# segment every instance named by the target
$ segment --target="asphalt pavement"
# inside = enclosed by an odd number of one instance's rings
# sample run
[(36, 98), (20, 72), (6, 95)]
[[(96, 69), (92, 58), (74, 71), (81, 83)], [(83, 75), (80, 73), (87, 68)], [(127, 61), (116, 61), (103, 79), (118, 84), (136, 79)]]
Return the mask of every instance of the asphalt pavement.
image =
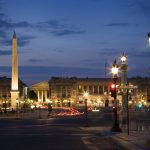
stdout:
[[(106, 145), (105, 143), (107, 143), (107, 147), (109, 150), (123, 150), (122, 147), (121, 147), (108, 138), (103, 138), (103, 136), (96, 136), (95, 133), (90, 133), (85, 130), (84, 130), (80, 128), (85, 126), (85, 118), (82, 114), (81, 116), (65, 117), (50, 118), (34, 119), (21, 119), (17, 120), (13, 119), (4, 120), (0, 120), (0, 148), (3, 150), (72, 150), (101, 150), (102, 146)], [(96, 115), (94, 114), (90, 114), (89, 116), (89, 122), (91, 125), (95, 123), (96, 121), (97, 120), (91, 121), (90, 117), (92, 117)], [(101, 114), (97, 114), (98, 116)]]
[(88, 113), (88, 126), (86, 126), (86, 121), (84, 115), (74, 116), (65, 116), (47, 117), (47, 111), (43, 110), (44, 111), (38, 111), (22, 114), (18, 116), (16, 115), (4, 116), (0, 116), (0, 149), (5, 150), (64, 150), (62, 149), (69, 150), (71, 149), (76, 150), (149, 150), (150, 146), (146, 142), (150, 139), (149, 132), (130, 132), (130, 135), (128, 135), (124, 128), (122, 133), (114, 133), (110, 132), (112, 121), (112, 115), (111, 111), (107, 109), (99, 112)]

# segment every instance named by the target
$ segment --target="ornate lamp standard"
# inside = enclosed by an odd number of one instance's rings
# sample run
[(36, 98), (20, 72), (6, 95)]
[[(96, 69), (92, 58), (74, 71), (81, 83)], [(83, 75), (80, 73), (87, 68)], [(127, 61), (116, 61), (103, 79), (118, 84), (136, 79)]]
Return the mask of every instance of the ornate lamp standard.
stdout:
[[(128, 67), (126, 63), (127, 59), (127, 56), (125, 56), (124, 52), (121, 57), (121, 64), (120, 68), (121, 72), (121, 86), (126, 86), (127, 82), (127, 71)], [(124, 112), (128, 109), (126, 108), (127, 106), (127, 94), (126, 89), (122, 89), (122, 111)]]
[(20, 100), (16, 99), (16, 113), (17, 119), (19, 116), (19, 101)]
[(85, 102), (84, 100), (85, 104), (85, 118), (86, 122), (85, 126), (88, 126), (88, 111), (87, 104), (88, 92), (85, 92), (84, 94)]
[(115, 59), (113, 64), (112, 67), (112, 71), (111, 69), (113, 76), (113, 81), (115, 86), (114, 89), (114, 95), (113, 93), (114, 101), (114, 108), (113, 106), (114, 119), (113, 128), (112, 126), (111, 131), (116, 132), (122, 132), (121, 127), (120, 129), (118, 121), (117, 106), (117, 94), (116, 85), (118, 77), (119, 66), (116, 61), (116, 59)]
[(147, 33), (147, 34), (149, 42), (150, 45), (150, 32)]
[(52, 105), (50, 100), (48, 100), (48, 117), (49, 117), (52, 111)]

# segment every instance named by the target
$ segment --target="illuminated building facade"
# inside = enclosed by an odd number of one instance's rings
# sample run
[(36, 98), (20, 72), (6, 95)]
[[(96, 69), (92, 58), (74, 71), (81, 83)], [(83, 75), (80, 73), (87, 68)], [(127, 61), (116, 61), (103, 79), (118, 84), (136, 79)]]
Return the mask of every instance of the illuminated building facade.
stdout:
[(37, 100), (40, 104), (40, 102), (44, 103), (42, 102), (48, 102), (49, 98), (49, 86), (48, 82), (44, 81), (40, 82), (36, 84), (33, 84), (31, 88), (31, 90), (33, 90), (36, 94), (38, 98)]
[[(46, 99), (50, 100), (54, 107), (55, 106), (84, 106), (84, 92), (88, 92), (88, 106), (97, 107), (113, 106), (113, 97), (110, 96), (110, 90), (109, 88), (112, 82), (112, 78), (91, 78), (63, 77), (53, 77), (48, 81), (50, 82), (42, 82), (32, 85), (31, 89), (35, 91), (39, 96), (38, 101), (45, 103)], [(134, 90), (132, 89), (130, 92), (129, 99), (129, 103), (132, 104), (141, 103), (145, 104), (149, 101), (150, 93), (150, 85), (147, 83), (150, 83), (150, 78), (141, 78), (135, 77), (137, 78), (132, 78), (128, 79), (129, 83), (138, 86), (138, 89)], [(117, 97), (119, 106), (122, 106), (122, 97), (121, 93), (118, 88)], [(119, 79), (117, 84), (121, 83), (120, 82), (120, 79)], [(43, 94), (46, 93), (48, 94)]]
[[(11, 93), (10, 95), (11, 87), (11, 78), (4, 77), (0, 77), (0, 107), (4, 107), (2, 106), (5, 102), (7, 103), (7, 107), (11, 106), (10, 105), (11, 99)], [(18, 84), (19, 96), (20, 98), (23, 94), (23, 87), (24, 87), (28, 86), (20, 80), (19, 80)]]
[[(52, 77), (46, 85), (46, 81), (45, 83), (45, 87), (43, 86), (42, 88), (42, 82), (32, 85), (31, 89), (35, 91), (37, 93), (42, 93), (37, 97), (42, 97), (41, 94), (45, 92), (43, 91), (47, 91), (49, 98), (53, 105), (54, 106), (75, 106), (79, 105), (80, 106), (84, 105), (84, 92), (88, 92), (88, 105), (98, 107), (112, 104), (112, 99), (110, 95), (109, 94), (109, 86), (112, 81), (110, 80), (112, 79), (98, 78), (79, 78), (73, 77), (67, 78), (69, 77), (64, 78), (58, 77)], [(40, 98), (41, 103), (42, 102), (47, 102), (45, 100)], [(48, 89), (47, 85), (48, 83), (49, 87)], [(49, 93), (48, 91), (49, 89)]]

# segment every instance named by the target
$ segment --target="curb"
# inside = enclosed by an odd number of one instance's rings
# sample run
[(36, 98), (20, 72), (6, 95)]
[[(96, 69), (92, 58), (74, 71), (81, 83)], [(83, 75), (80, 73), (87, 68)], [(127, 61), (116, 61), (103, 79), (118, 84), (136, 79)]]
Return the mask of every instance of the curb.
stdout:
[(0, 118), (0, 120), (21, 120), (23, 118), (19, 117), (4, 117)]
[(131, 144), (123, 139), (119, 138), (114, 136), (115, 137), (110, 137), (114, 142), (123, 147), (127, 150), (138, 150), (138, 148), (132, 144)]

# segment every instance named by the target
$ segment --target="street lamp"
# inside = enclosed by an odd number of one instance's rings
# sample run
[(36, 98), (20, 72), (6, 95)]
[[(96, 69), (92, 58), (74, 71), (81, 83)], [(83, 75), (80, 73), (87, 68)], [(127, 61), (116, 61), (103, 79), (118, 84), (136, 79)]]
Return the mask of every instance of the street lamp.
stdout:
[(85, 117), (86, 123), (85, 125), (87, 128), (88, 124), (88, 111), (87, 104), (88, 92), (85, 92), (84, 94), (85, 102), (84, 100), (85, 104)]
[(17, 117), (19, 117), (19, 113), (18, 106), (19, 101), (20, 100), (16, 99), (16, 113)]
[(112, 129), (111, 127), (111, 131), (116, 132), (122, 132), (121, 127), (120, 129), (118, 121), (117, 106), (117, 96), (116, 83), (118, 78), (119, 66), (116, 61), (116, 60), (115, 58), (113, 65), (112, 66), (112, 70), (111, 70), (113, 75), (114, 89), (114, 95), (113, 93), (114, 101), (114, 105), (113, 109), (114, 117), (114, 123)]
[(7, 114), (7, 106), (6, 99), (6, 95), (3, 96), (4, 100), (4, 113)]
[(122, 54), (121, 59), (122, 64), (126, 63), (127, 58), (123, 52), (123, 56)]
[(52, 104), (50, 102), (52, 101), (48, 100), (48, 118), (50, 116), (52, 109)]
[(147, 33), (147, 34), (149, 42), (150, 45), (150, 32)]

